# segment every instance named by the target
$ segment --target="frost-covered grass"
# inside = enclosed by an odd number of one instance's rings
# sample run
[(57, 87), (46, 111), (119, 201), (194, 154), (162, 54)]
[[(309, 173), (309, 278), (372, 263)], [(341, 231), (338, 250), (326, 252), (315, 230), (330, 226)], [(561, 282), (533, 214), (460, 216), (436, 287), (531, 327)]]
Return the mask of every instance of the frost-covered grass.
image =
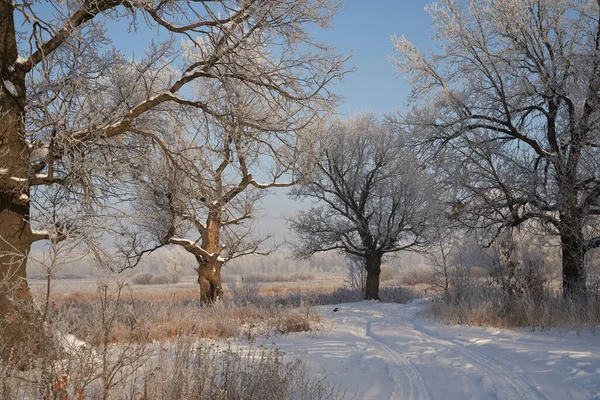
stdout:
[(584, 330), (595, 332), (600, 323), (600, 302), (598, 296), (590, 296), (585, 300), (564, 299), (561, 292), (548, 287), (541, 293), (520, 292), (509, 295), (498, 286), (487, 280), (473, 280), (469, 285), (462, 288), (453, 286), (445, 295), (435, 298), (428, 310), (428, 314), (444, 323), (505, 328), (527, 327), (533, 330), (547, 330), (551, 328), (561, 328), (579, 333)]
[(63, 354), (61, 360), (45, 366), (38, 362), (31, 370), (21, 371), (9, 368), (7, 364), (0, 361), (0, 398), (13, 400), (26, 399), (64, 399), (165, 400), (180, 399), (190, 400), (211, 399), (218, 400), (257, 399), (274, 400), (297, 399), (340, 399), (344, 397), (343, 391), (326, 380), (309, 375), (304, 360), (298, 356), (284, 357), (284, 353), (275, 348), (262, 346), (241, 348), (230, 344), (225, 346), (191, 341), (181, 341), (162, 345), (152, 344), (134, 347), (124, 346), (111, 348), (104, 353), (93, 353), (82, 349), (78, 354)]

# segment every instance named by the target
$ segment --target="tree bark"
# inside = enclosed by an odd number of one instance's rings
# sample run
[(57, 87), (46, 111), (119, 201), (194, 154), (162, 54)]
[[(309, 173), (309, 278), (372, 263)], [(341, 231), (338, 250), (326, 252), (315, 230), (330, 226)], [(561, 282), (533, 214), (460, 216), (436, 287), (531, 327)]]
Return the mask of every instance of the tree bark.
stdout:
[(367, 254), (366, 259), (366, 266), (367, 274), (365, 296), (365, 300), (380, 300), (379, 295), (379, 288), (381, 268), (381, 264), (382, 256), (379, 254)]
[(212, 255), (210, 258), (202, 257), (197, 257), (199, 266), (196, 270), (198, 273), (198, 282), (200, 286), (200, 296), (202, 304), (212, 304), (222, 297), (223, 293), (220, 274), (223, 260), (220, 256), (222, 249), (220, 242), (221, 216), (220, 212), (213, 209), (209, 211), (205, 232), (202, 233), (202, 248), (208, 253)]
[(583, 236), (580, 231), (574, 230), (569, 231), (561, 234), (562, 265), (563, 279), (563, 296), (566, 298), (583, 298), (586, 292), (586, 279), (584, 269), (584, 259), (585, 253)]
[(223, 262), (219, 259), (216, 258), (211, 260), (198, 259), (199, 267), (195, 269), (198, 273), (198, 282), (200, 286), (200, 297), (202, 305), (209, 305), (215, 302), (222, 297), (223, 293), (220, 273)]
[(0, 0), (0, 337), (1, 355), (4, 360), (12, 359), (21, 366), (31, 358), (32, 350), (38, 347), (40, 335), (39, 313), (32, 300), (26, 277), (26, 266), (27, 256), (35, 239), (29, 224), (29, 186), (28, 182), (29, 152), (24, 132), (25, 82), (25, 73), (15, 64), (18, 56), (13, 15), (13, 8), (11, 0)]

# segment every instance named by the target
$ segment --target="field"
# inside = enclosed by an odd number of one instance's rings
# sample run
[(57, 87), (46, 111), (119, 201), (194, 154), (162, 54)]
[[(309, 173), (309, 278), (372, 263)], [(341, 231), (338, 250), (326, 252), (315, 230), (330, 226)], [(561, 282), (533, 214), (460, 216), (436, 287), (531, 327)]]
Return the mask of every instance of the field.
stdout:
[(447, 287), (440, 285), (438, 267), (416, 264), (403, 268), (416, 260), (394, 260), (382, 268), (380, 293), (383, 302), (362, 301), (363, 293), (354, 289), (343, 259), (330, 255), (312, 264), (295, 263), (277, 254), (260, 263), (234, 264), (222, 274), (225, 299), (210, 307), (201, 307), (195, 274), (181, 273), (174, 282), (160, 268), (161, 260), (149, 260), (138, 269), (120, 274), (97, 270), (94, 277), (85, 269), (65, 268), (57, 270), (50, 282), (34, 270), (29, 281), (34, 297), (44, 311), (45, 332), (61, 345), (24, 372), (1, 367), (2, 398), (19, 399), (56, 398), (65, 399), (283, 399), (288, 398), (325, 399), (449, 399), (467, 398), (490, 399), (579, 399), (600, 398), (600, 384), (594, 377), (600, 373), (600, 343), (595, 333), (600, 319), (599, 303), (593, 299), (584, 306), (558, 297), (556, 276), (544, 275), (543, 297), (532, 297), (535, 292), (515, 281), (515, 297), (509, 297), (490, 268), (450, 267)]

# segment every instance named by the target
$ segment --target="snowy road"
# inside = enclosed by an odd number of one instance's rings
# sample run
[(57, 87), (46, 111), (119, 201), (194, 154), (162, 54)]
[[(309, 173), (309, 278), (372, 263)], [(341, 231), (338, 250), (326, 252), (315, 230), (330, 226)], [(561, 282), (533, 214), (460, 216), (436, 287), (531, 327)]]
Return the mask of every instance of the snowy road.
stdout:
[(339, 304), (340, 312), (332, 313), (333, 306), (319, 307), (320, 312), (327, 318), (328, 327), (320, 334), (299, 334), (269, 339), (283, 350), (304, 355), (312, 372), (340, 384), (346, 391), (348, 398), (369, 399), (593, 399), (600, 400), (600, 337), (588, 333), (581, 338), (575, 338), (571, 333), (534, 333), (522, 330), (518, 331), (440, 325), (414, 314), (424, 305), (418, 303), (406, 305), (372, 302)]

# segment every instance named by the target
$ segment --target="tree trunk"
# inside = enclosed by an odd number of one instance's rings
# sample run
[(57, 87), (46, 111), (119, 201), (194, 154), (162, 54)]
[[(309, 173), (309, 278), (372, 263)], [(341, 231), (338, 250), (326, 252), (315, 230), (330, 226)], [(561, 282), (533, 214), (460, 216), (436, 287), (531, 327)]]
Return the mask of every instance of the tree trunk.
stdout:
[(13, 6), (11, 0), (0, 0), (0, 342), (2, 359), (12, 358), (20, 363), (30, 358), (33, 350), (38, 346), (40, 329), (39, 314), (33, 303), (26, 278), (26, 263), (34, 238), (29, 223), (29, 187), (28, 183), (29, 151), (24, 132), (25, 82), (25, 75), (15, 63), (17, 59), (17, 50), (13, 17)]
[(201, 303), (205, 305), (212, 304), (222, 297), (223, 291), (222, 289), (220, 271), (223, 263), (221, 259), (216, 258), (211, 260), (198, 259), (199, 267), (195, 269), (198, 273), (198, 282), (200, 286), (200, 295)]
[(579, 297), (583, 298), (586, 292), (586, 279), (584, 269), (584, 259), (585, 253), (583, 236), (580, 231), (574, 229), (562, 234), (561, 235), (562, 262), (563, 282), (563, 297), (575, 298)]
[(200, 295), (202, 304), (212, 304), (220, 298), (222, 298), (223, 293), (220, 273), (223, 260), (220, 256), (222, 249), (220, 238), (221, 220), (222, 216), (220, 210), (210, 209), (206, 225), (206, 229), (202, 234), (202, 248), (208, 253), (212, 255), (210, 258), (197, 257), (200, 266), (195, 270), (199, 273), (198, 282), (200, 286)]
[(365, 296), (365, 300), (380, 300), (379, 295), (379, 288), (382, 256), (377, 254), (367, 254), (366, 259), (366, 266), (367, 274)]

